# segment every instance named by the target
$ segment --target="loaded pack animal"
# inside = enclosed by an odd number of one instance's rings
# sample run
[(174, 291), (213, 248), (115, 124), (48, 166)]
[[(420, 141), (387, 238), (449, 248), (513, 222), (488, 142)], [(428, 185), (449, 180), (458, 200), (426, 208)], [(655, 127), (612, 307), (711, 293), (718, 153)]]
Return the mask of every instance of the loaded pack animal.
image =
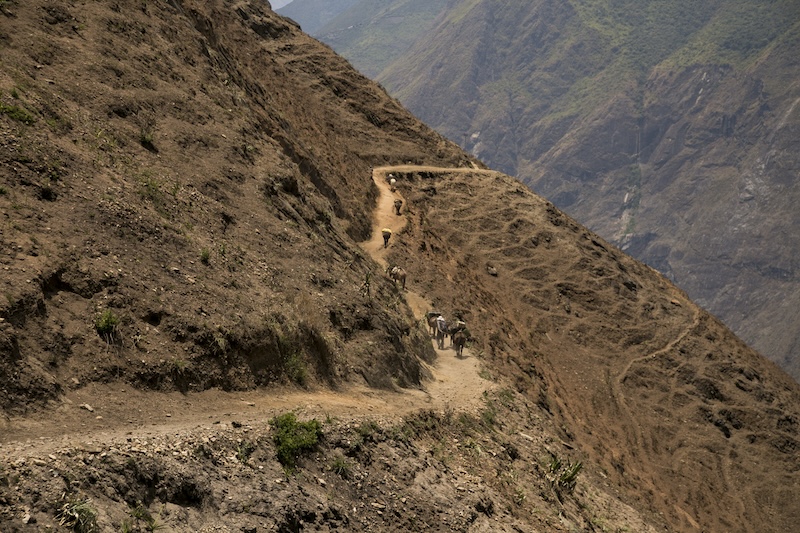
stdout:
[(447, 332), (451, 339), (451, 345), (455, 344), (454, 343), (454, 335), (462, 330), (466, 335), (466, 323), (462, 320), (456, 319), (455, 323), (449, 325)]
[(442, 351), (444, 348), (444, 341), (447, 334), (447, 323), (444, 317), (441, 315), (436, 318), (436, 337), (438, 348)]
[(456, 357), (462, 357), (464, 347), (466, 343), (467, 337), (464, 330), (459, 330), (452, 335), (452, 343), (455, 349)]
[(430, 335), (433, 337), (436, 333), (436, 321), (437, 317), (441, 315), (441, 313), (434, 311), (430, 311), (426, 313), (426, 322), (430, 330)]
[(403, 290), (405, 290), (406, 286), (406, 274), (405, 270), (398, 266), (391, 266), (387, 268), (387, 272), (389, 276), (395, 283), (395, 284), (399, 281)]

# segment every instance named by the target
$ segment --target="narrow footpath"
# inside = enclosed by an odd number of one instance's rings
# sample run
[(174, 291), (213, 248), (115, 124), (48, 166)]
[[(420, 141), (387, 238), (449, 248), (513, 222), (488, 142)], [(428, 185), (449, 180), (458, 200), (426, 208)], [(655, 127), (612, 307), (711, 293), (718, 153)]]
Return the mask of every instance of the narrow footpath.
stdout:
[[(427, 367), (435, 379), (424, 384), (424, 390), (402, 389), (395, 391), (378, 390), (359, 385), (347, 385), (336, 391), (325, 389), (306, 391), (291, 387), (276, 387), (231, 393), (215, 389), (197, 393), (164, 393), (138, 390), (120, 383), (100, 384), (94, 383), (80, 389), (68, 391), (58, 405), (31, 416), (0, 419), (0, 461), (9, 458), (32, 457), (60, 449), (95, 449), (126, 440), (207, 431), (226, 421), (265, 427), (271, 417), (293, 410), (298, 417), (323, 419), (333, 417), (342, 420), (369, 419), (391, 421), (421, 409), (465, 411), (478, 411), (482, 406), (483, 392), (494, 387), (494, 383), (480, 377), (480, 362), (467, 348), (459, 359), (452, 348), (436, 349), (435, 340), (430, 340), (438, 356), (434, 364)], [(399, 239), (407, 219), (394, 213), (394, 200), (400, 196), (391, 192), (385, 177), (392, 169), (385, 167), (374, 170), (373, 178), (381, 193), (374, 215), (373, 238), (361, 245), (385, 271), (386, 261), (380, 229), (389, 226)], [(415, 316), (421, 321), (431, 304), (413, 290), (414, 280), (409, 278), (404, 296)]]

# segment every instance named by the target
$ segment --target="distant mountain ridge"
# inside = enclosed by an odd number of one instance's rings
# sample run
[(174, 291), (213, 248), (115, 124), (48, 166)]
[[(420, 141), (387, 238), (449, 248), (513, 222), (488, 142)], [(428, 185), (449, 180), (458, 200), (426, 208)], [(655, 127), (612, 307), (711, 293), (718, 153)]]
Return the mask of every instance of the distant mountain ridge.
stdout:
[[(796, 251), (800, 248), (800, 189), (797, 185), (800, 117), (800, 69), (795, 59), (800, 53), (800, 4), (788, 0), (755, 4), (743, 1), (600, 2), (539, 0), (522, 4), (499, 0), (450, 3), (402, 56), (383, 63), (383, 51), (367, 59), (369, 45), (388, 30), (367, 19), (333, 30), (334, 20), (318, 36), (375, 78), (421, 119), (498, 170), (514, 175), (611, 241), (669, 276), (748, 342), (800, 378), (800, 274)], [(388, 4), (410, 10), (422, 2), (397, 0)]]
[[(362, 73), (374, 79), (378, 77), (383, 69), (399, 58), (432, 27), (451, 2), (447, 0), (430, 0), (425, 2), (417, 0), (399, 0), (388, 2), (376, 2), (360, 0), (334, 0), (328, 3), (317, 0), (295, 0), (277, 13), (288, 16), (299, 22), (305, 31), (329, 45), (350, 60)], [(324, 4), (324, 9), (318, 4)]]
[(301, 2), (293, 1), (282, 7), (275, 10), (278, 13), (284, 16), (289, 17), (297, 21), (302, 21), (301, 26), (304, 32), (312, 35), (329, 21), (335, 19), (337, 15), (345, 11), (350, 7), (356, 4), (359, 0), (305, 0)]

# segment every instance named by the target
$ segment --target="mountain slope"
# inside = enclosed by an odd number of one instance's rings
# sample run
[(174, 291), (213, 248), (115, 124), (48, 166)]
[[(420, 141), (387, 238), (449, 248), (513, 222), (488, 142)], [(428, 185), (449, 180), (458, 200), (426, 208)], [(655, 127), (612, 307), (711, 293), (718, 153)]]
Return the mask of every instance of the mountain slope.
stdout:
[[(29, 7), (22, 14), (6, 15), (2, 82), (3, 122), (2, 155), (5, 260), (4, 345), (13, 357), (5, 360), (2, 407), (24, 411), (26, 399), (39, 402), (53, 397), (72, 379), (83, 382), (129, 372), (139, 384), (159, 387), (158, 372), (174, 369), (176, 376), (160, 385), (192, 390), (216, 386), (235, 388), (278, 380), (288, 359), (346, 354), (342, 368), (361, 372), (345, 360), (367, 347), (361, 334), (382, 337), (374, 340), (402, 358), (409, 351), (395, 318), (381, 316), (372, 326), (366, 307), (347, 303), (309, 314), (303, 307), (328, 290), (350, 303), (368, 270), (362, 253), (353, 243), (371, 232), (369, 208), (375, 196), (369, 165), (393, 160), (433, 159), (454, 164), (465, 156), (415, 120), (386, 95), (370, 87), (340, 58), (320, 59), (331, 54), (312, 40), (295, 39), (282, 55), (280, 37), (300, 33), (286, 22), (241, 8), (237, 19), (226, 16), (219, 22), (195, 3), (153, 7), (130, 20), (105, 6), (82, 16), (65, 8)], [(326, 343), (330, 315), (342, 315), (338, 328), (351, 333), (340, 347)], [(364, 371), (368, 381), (388, 379), (385, 368)], [(320, 378), (335, 380), (340, 370), (326, 365)], [(137, 357), (107, 357), (113, 345)], [(27, 34), (47, 36), (44, 46)], [(144, 22), (151, 16), (162, 22), (151, 26)], [(418, 377), (397, 376), (402, 384)]]
[(355, 65), (365, 75), (374, 79), (395, 60), (403, 56), (408, 49), (434, 26), (439, 16), (450, 3), (445, 0), (430, 0), (425, 2), (417, 0), (405, 0), (389, 2), (350, 1), (344, 2), (324, 2), (325, 8), (320, 8), (318, 0), (296, 0), (278, 12), (299, 21), (305, 31), (329, 45)]
[(357, 0), (309, 0), (311, 1), (300, 2), (294, 1), (282, 7), (275, 10), (283, 16), (291, 18), (301, 23), (302, 29), (308, 34), (313, 35), (318, 29), (357, 2)]
[[(800, 379), (796, 306), (800, 292), (796, 277), (797, 224), (796, 201), (798, 99), (800, 95), (797, 61), (800, 14), (796, 1), (754, 5), (740, 1), (616, 3), (535, 1), (523, 5), (496, 0), (454, 4), (376, 78), (420, 118), (497, 169), (517, 177), (607, 239), (666, 274), (747, 341)], [(350, 42), (375, 42), (383, 30), (368, 17), (351, 24)], [(366, 72), (370, 62), (338, 40), (327, 41)]]
[[(800, 388), (786, 374), (751, 350), (655, 271), (626, 256), (509, 177), (491, 171), (413, 117), (379, 87), (261, 2), (184, 0), (164, 2), (7, 2), (0, 6), (0, 201), (4, 300), (0, 312), (0, 530), (25, 531), (67, 527), (91, 510), (101, 530), (358, 530), (559, 531), (632, 528), (638, 531), (785, 531), (798, 521), (793, 489), (798, 483)], [(485, 365), (469, 382), (494, 381), (467, 406), (430, 398), (446, 351), (434, 352), (426, 329), (411, 311), (426, 307), (411, 295), (426, 297), (449, 318), (461, 314), (473, 335), (463, 370)], [(384, 252), (390, 262), (404, 265), (411, 290), (403, 292), (361, 245), (372, 236), (380, 191), (372, 177), (395, 173), (406, 221)]]

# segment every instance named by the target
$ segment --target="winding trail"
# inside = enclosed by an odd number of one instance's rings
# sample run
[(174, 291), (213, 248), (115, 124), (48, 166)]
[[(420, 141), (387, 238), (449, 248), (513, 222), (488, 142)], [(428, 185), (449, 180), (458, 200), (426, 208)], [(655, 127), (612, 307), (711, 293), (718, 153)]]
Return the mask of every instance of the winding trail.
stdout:
[[(472, 355), (469, 349), (465, 348), (461, 358), (457, 358), (453, 349), (439, 350), (432, 338), (431, 343), (438, 356), (434, 366), (426, 365), (434, 377), (434, 381), (428, 384), (427, 391), (430, 401), (429, 407), (440, 408), (448, 407), (458, 410), (474, 410), (480, 407), (483, 392), (494, 388), (494, 383), (480, 377), (480, 361)], [(392, 193), (387, 177), (392, 171), (422, 168), (444, 171), (475, 171), (470, 169), (443, 169), (432, 167), (420, 167), (403, 166), (399, 167), (380, 167), (373, 170), (373, 179), (380, 192), (373, 220), (373, 234), (370, 240), (362, 243), (362, 247), (385, 269), (388, 265), (382, 236), (380, 230), (387, 227), (393, 231), (393, 235), (389, 242), (390, 249), (394, 240), (402, 237), (402, 231), (406, 225), (406, 218), (402, 213), (405, 208), (405, 199), (396, 191)], [(420, 322), (424, 321), (426, 312), (433, 308), (432, 304), (413, 290), (413, 279), (408, 279), (405, 298), (415, 317)], [(396, 198), (404, 201), (400, 216), (396, 215), (394, 205)]]
[[(30, 416), (0, 419), (0, 458), (34, 457), (61, 448), (94, 449), (120, 441), (158, 436), (182, 434), (228, 422), (264, 427), (270, 418), (292, 410), (301, 418), (334, 418), (342, 420), (367, 419), (393, 421), (421, 409), (475, 411), (482, 407), (483, 392), (493, 388), (495, 384), (480, 377), (480, 362), (465, 349), (463, 358), (456, 358), (453, 349), (438, 350), (431, 340), (438, 357), (434, 365), (426, 365), (434, 379), (424, 384), (425, 390), (403, 389), (392, 391), (372, 389), (363, 385), (345, 384), (339, 389), (299, 390), (288, 386), (231, 393), (214, 389), (198, 393), (161, 393), (137, 390), (123, 383), (91, 384), (79, 389), (67, 391), (59, 404)], [(373, 218), (373, 239), (360, 244), (382, 268), (385, 276), (386, 258), (380, 228), (391, 227), (396, 240), (406, 224), (406, 217), (395, 215), (393, 201), (400, 196), (391, 192), (385, 177), (393, 167), (382, 167), (373, 171), (373, 179), (381, 192)], [(430, 304), (412, 289), (403, 293), (415, 316), (421, 320)]]

